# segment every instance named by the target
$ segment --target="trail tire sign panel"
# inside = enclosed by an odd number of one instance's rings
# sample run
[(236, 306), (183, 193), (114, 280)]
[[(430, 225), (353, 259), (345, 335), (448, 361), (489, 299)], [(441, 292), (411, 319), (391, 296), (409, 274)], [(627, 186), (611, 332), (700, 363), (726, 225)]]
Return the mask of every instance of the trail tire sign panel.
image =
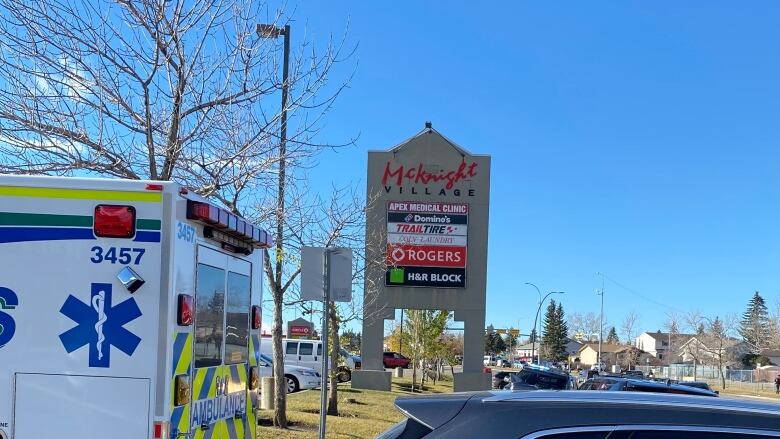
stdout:
[(464, 203), (444, 203), (389, 201), (387, 211), (386, 286), (456, 288), (465, 288), (466, 284), (467, 242), (469, 205)]

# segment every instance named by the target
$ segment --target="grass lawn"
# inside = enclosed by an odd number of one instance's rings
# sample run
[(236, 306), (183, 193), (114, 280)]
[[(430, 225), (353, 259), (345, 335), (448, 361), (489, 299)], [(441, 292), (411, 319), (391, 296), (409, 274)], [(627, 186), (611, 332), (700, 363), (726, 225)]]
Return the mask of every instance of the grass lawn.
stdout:
[[(402, 419), (403, 415), (395, 409), (394, 402), (397, 396), (410, 395), (411, 377), (393, 378), (391, 392), (351, 389), (349, 382), (339, 386), (339, 405), (340, 417), (329, 416), (327, 420), (327, 438), (372, 438)], [(319, 424), (319, 408), (320, 394), (319, 390), (311, 390), (289, 395), (287, 402), (287, 414), (292, 426), (287, 430), (271, 427), (272, 411), (262, 411), (260, 420), (261, 424), (258, 428), (258, 437), (272, 437), (278, 439), (291, 439), (316, 438)], [(445, 393), (452, 392), (452, 381), (439, 381), (436, 386), (426, 386), (424, 393)]]

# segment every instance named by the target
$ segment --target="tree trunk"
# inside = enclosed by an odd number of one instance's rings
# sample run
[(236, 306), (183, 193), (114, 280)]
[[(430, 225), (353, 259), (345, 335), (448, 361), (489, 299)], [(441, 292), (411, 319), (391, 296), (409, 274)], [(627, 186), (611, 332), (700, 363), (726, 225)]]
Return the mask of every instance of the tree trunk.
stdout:
[(330, 351), (329, 354), (331, 366), (328, 379), (329, 382), (327, 415), (334, 416), (339, 416), (338, 405), (338, 367), (339, 361), (340, 341), (338, 336), (339, 324), (335, 306), (332, 303), (329, 309), (329, 335), (331, 342), (329, 347)]
[[(277, 290), (272, 291), (274, 298), (274, 323), (272, 331), (273, 355), (273, 368), (275, 384), (274, 409), (273, 422), (275, 426), (282, 428), (287, 428), (286, 407), (286, 393), (287, 389), (286, 382), (284, 375), (284, 364), (282, 342), (282, 305), (281, 292)], [(276, 299), (277, 294), (280, 297)]]

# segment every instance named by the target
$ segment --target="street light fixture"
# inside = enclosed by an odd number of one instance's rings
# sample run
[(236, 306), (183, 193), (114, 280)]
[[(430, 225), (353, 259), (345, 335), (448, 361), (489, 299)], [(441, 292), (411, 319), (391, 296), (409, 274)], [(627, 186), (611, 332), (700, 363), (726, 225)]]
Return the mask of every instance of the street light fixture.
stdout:
[[(542, 305), (547, 298), (548, 297), (553, 294), (566, 294), (561, 291), (552, 291), (547, 293), (543, 298), (540, 290), (535, 284), (528, 282), (524, 284), (532, 286), (536, 289), (539, 294), (540, 298), (539, 304), (535, 318), (534, 323), (534, 331), (537, 327), (537, 320), (539, 326), (534, 338), (532, 340), (532, 352), (531, 359), (532, 363), (535, 349), (535, 344), (536, 338), (538, 338), (541, 332), (541, 320), (539, 320), (539, 316)], [(541, 349), (541, 342), (540, 344), (540, 348), (537, 354), (537, 364), (541, 364), (541, 357), (540, 353)]]

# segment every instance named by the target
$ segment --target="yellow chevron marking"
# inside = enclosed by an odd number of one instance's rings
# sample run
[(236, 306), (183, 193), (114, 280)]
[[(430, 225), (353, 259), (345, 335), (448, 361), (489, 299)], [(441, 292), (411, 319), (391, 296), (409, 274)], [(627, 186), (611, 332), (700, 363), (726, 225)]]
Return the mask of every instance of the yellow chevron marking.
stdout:
[(153, 191), (144, 192), (122, 191), (95, 190), (75, 189), (49, 188), (12, 186), (0, 186), (0, 196), (69, 199), (95, 200), (106, 201), (127, 201), (150, 202), (162, 202), (162, 192)]

